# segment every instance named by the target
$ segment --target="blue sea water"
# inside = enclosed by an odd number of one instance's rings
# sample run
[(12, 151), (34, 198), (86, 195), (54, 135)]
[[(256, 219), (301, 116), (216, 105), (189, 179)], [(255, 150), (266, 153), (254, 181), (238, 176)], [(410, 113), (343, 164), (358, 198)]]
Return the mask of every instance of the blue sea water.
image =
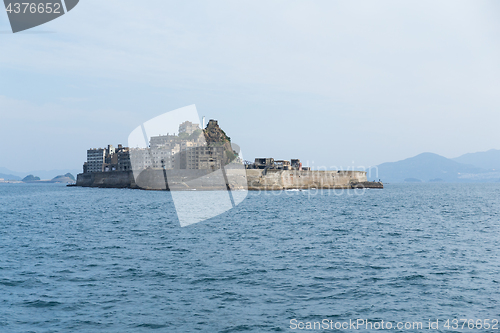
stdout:
[[(341, 322), (362, 318), (369, 321), (414, 322), (440, 319), (438, 332), (451, 331), (442, 327), (445, 319), (500, 319), (500, 184), (389, 184), (382, 190), (357, 191), (251, 192), (241, 205), (213, 219), (184, 228), (180, 227), (168, 193), (121, 189), (72, 188), (59, 185), (25, 184), (0, 184), (0, 332), (294, 332), (289, 321), (318, 322), (324, 319)], [(393, 332), (423, 331), (392, 329)]]

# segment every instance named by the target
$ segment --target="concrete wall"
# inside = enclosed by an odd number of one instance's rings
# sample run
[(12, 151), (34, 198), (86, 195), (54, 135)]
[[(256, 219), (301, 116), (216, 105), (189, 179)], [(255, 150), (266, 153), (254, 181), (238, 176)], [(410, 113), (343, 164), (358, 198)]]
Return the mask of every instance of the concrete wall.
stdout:
[(358, 171), (308, 171), (286, 170), (267, 170), (266, 175), (263, 174), (263, 170), (255, 169), (248, 169), (247, 176), (249, 190), (271, 190), (294, 189), (300, 189), (317, 188), (322, 189), (349, 188), (354, 184), (367, 181), (366, 172)]
[(77, 179), (76, 186), (89, 187), (116, 188), (137, 188), (133, 175), (131, 171), (115, 171), (111, 172), (103, 172), (83, 173), (77, 175)]
[[(246, 174), (248, 190), (272, 190), (317, 188), (322, 189), (350, 188), (355, 184), (367, 182), (366, 172), (358, 171), (308, 171), (286, 170), (268, 170), (264, 173), (262, 169), (247, 169)], [(77, 174), (77, 186), (90, 187), (131, 188), (139, 188), (154, 190), (164, 190), (166, 187), (164, 183), (163, 170), (155, 169), (140, 174), (137, 179), (139, 184), (136, 184), (132, 171), (119, 171), (96, 173)], [(220, 184), (225, 184), (220, 171), (207, 175), (208, 170), (168, 170), (167, 174), (171, 190), (188, 190), (192, 188), (211, 190), (223, 190)], [(227, 169), (227, 175), (233, 188), (239, 189), (244, 187), (244, 171)]]

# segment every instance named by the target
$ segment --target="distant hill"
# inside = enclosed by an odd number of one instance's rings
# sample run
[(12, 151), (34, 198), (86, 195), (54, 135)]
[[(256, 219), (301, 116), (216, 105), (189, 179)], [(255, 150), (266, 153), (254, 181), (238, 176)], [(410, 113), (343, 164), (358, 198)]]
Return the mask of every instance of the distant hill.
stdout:
[(492, 171), (500, 171), (500, 150), (492, 149), (485, 152), (468, 153), (453, 159), (452, 160), (460, 163), (473, 165), (480, 168)]
[(0, 178), (2, 178), (5, 180), (13, 180), (20, 181), (26, 174), (21, 175), (6, 168), (2, 167), (0, 167)]
[(64, 175), (60, 175), (54, 178), (49, 182), (53, 183), (73, 183), (75, 180), (74, 176), (70, 173), (68, 173)]
[(48, 180), (58, 176), (60, 175), (64, 175), (70, 173), (70, 174), (75, 175), (82, 172), (83, 171), (78, 170), (62, 169), (58, 169), (54, 170), (40, 170), (32, 171), (29, 173), (37, 175), (42, 179)]
[(76, 181), (75, 177), (70, 173), (66, 173), (64, 176), (69, 178), (73, 181)]
[(24, 182), (31, 182), (40, 181), (40, 178), (36, 176), (32, 175), (29, 175), (25, 177), (21, 180)]
[(21, 179), (22, 178), (11, 174), (8, 174), (0, 173), (0, 178), (6, 180), (13, 180), (20, 181)]
[(81, 170), (72, 169), (46, 170), (37, 170), (26, 172), (21, 172), (13, 171), (3, 167), (0, 167), (0, 178), (4, 178), (6, 180), (20, 180), (26, 176), (30, 174), (39, 176), (42, 180), (49, 180), (60, 175), (64, 175), (69, 173), (75, 175), (82, 172)]
[(42, 180), (38, 177), (33, 175), (29, 175), (22, 179), (23, 182), (30, 183), (39, 183), (41, 184), (46, 183), (44, 184), (51, 183), (73, 183), (75, 180), (74, 176), (70, 173), (68, 173), (64, 175), (59, 175), (50, 180)]
[(455, 182), (476, 181), (488, 181), (500, 179), (500, 174), (490, 173), (483, 169), (475, 166), (461, 163), (433, 153), (423, 153), (413, 157), (396, 162), (384, 163), (378, 166), (378, 177), (374, 170), (370, 170), (370, 178), (379, 178), (384, 182), (418, 182), (419, 180), (424, 182), (435, 181)]
[(404, 182), (411, 182), (416, 183), (423, 182), (419, 179), (413, 178), (408, 178), (404, 179)]

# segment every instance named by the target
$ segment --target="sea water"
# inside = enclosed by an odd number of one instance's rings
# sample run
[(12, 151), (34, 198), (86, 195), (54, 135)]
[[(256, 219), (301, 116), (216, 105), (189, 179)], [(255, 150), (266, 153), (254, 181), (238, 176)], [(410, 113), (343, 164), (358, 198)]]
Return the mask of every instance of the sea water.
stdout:
[[(372, 323), (423, 323), (423, 329), (391, 328), (393, 332), (428, 331), (429, 320), (440, 325), (432, 332), (446, 332), (446, 320), (496, 320), (500, 320), (500, 184), (389, 184), (382, 190), (250, 192), (247, 199), (237, 207), (215, 218), (183, 228), (179, 225), (169, 193), (137, 190), (81, 188), (42, 184), (1, 184), (0, 192), (0, 332), (295, 332), (314, 323), (328, 323), (328, 331), (335, 331), (335, 324), (362, 320)], [(362, 325), (357, 331), (377, 331)]]

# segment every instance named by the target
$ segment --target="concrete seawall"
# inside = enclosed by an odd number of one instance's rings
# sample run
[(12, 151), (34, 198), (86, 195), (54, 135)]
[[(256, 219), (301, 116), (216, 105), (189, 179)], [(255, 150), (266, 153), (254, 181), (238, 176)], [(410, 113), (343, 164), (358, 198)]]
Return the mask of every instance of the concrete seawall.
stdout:
[(82, 173), (77, 175), (76, 186), (89, 187), (112, 188), (138, 188), (135, 181), (132, 171), (113, 171), (111, 172), (104, 172)]
[(268, 170), (264, 175), (263, 170), (249, 169), (247, 173), (248, 186), (249, 190), (269, 190), (304, 189), (316, 188), (321, 189), (337, 189), (350, 188), (355, 184), (367, 182), (366, 172), (358, 171), (309, 171), (287, 170)]
[[(283, 170), (263, 170), (259, 169), (237, 170), (227, 169), (227, 176), (231, 179), (237, 179), (230, 182), (232, 189), (241, 189), (247, 185), (249, 190), (275, 190), (298, 189), (308, 189), (312, 188), (323, 189), (370, 188), (383, 188), (382, 183), (367, 182), (366, 172), (360, 171), (313, 171)], [(137, 185), (132, 171), (118, 171), (78, 174), (76, 186), (108, 188), (126, 188), (154, 190), (165, 190), (163, 170), (159, 169), (151, 169), (140, 175), (137, 179), (141, 186)], [(222, 172), (218, 171), (211, 173), (207, 170), (168, 170), (170, 190), (189, 190), (195, 188), (199, 190), (225, 190), (221, 186)], [(245, 172), (247, 184), (243, 184), (245, 177)]]

